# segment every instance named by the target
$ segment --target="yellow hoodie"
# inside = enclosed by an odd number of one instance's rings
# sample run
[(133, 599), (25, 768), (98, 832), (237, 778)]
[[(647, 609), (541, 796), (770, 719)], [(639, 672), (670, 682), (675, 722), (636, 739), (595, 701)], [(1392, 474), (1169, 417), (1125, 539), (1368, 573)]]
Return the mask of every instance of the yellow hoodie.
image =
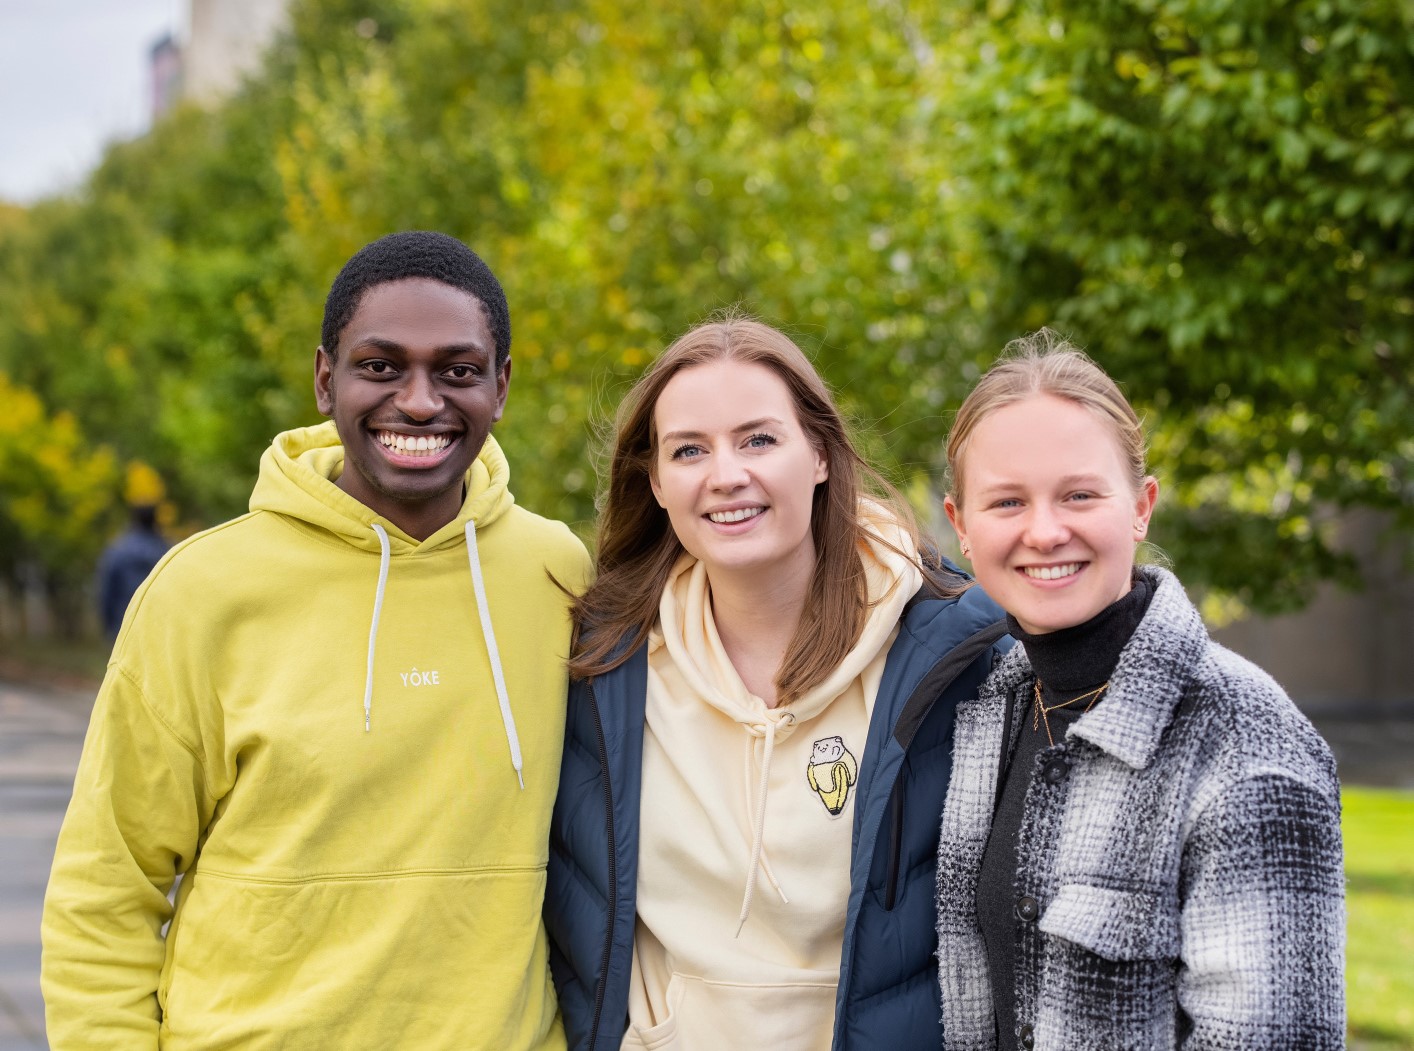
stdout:
[[(332, 424), (283, 433), (264, 455), (249, 514), (196, 536), (171, 551), (133, 600), (99, 694), (55, 859), (44, 910), (42, 982), (53, 1049), (498, 1049), (562, 1049), (541, 919), (548, 829), (562, 746), (569, 624), (566, 599), (546, 575), (578, 588), (589, 573), (586, 552), (566, 528), (514, 506), (505, 459), (491, 437), (470, 471), (459, 517), (420, 544), (335, 486), (344, 457)], [(174, 910), (166, 897), (177, 874), (183, 874)]]
[[(827, 679), (787, 706), (770, 709), (744, 686), (717, 636), (705, 567), (688, 555), (678, 562), (660, 602), (658, 629), (650, 636), (634, 952), (625, 1051), (719, 1051), (724, 1048), (769, 1048), (773, 1051), (817, 1051), (830, 1045), (850, 882), (854, 786), (885, 661), (904, 607), (922, 582), (916, 565), (872, 540), (863, 551), (871, 608), (859, 642)], [(910, 543), (892, 524), (874, 520), (869, 525), (906, 551)]]

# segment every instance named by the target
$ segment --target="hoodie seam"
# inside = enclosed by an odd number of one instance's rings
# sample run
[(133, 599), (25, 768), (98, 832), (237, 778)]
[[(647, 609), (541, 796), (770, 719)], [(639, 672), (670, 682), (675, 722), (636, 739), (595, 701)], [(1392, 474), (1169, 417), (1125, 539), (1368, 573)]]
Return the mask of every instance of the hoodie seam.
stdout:
[(201, 772), (202, 788), (212, 800), (217, 797), (208, 780), (208, 765), (203, 751), (200, 747), (189, 742), (150, 700), (142, 684), (121, 664), (116, 664), (115, 669), (133, 688), (144, 708), (154, 721), (185, 751), (192, 756)]
[(334, 872), (285, 877), (265, 875), (241, 874), (204, 865), (200, 870), (202, 876), (234, 883), (275, 886), (293, 886), (355, 882), (378, 882), (408, 878), (433, 878), (468, 875), (532, 875), (545, 872), (547, 861), (525, 864), (491, 864), (479, 866), (428, 866), (403, 869), (392, 869), (369, 872)]

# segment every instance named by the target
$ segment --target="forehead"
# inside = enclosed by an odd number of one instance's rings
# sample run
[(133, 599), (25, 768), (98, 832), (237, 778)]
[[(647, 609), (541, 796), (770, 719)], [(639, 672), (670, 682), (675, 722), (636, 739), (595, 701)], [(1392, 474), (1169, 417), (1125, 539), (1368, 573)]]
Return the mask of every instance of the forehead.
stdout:
[(795, 421), (797, 416), (790, 390), (782, 379), (767, 366), (750, 362), (724, 360), (682, 369), (670, 379), (660, 394), (654, 409), (654, 419), (658, 432), (682, 430), (702, 431), (729, 430), (740, 422), (770, 416), (786, 422)]
[(488, 314), (480, 300), (464, 290), (431, 278), (406, 278), (374, 285), (364, 290), (340, 339), (342, 346), (370, 340), (388, 341), (406, 345), (470, 343), (492, 345)]
[(1111, 422), (1078, 402), (1048, 394), (1035, 394), (991, 411), (976, 424), (962, 454), (963, 482), (968, 490), (977, 490), (987, 486), (1017, 484), (1042, 484), (1049, 480), (1085, 475), (1096, 475), (1128, 482), (1127, 469), (1118, 436)]

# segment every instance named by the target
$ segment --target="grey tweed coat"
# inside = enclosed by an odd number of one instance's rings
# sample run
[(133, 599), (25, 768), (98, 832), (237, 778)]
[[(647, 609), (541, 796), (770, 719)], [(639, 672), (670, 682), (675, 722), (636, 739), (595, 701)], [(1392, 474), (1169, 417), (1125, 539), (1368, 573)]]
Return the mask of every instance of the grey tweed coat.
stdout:
[[(1105, 700), (1070, 727), (1066, 739), (1038, 755), (1018, 841), (1017, 899), (1033, 898), (1018, 909), (1016, 997), (1018, 1032), (1003, 1035), (1001, 1048), (1070, 1049), (1228, 1049), (1245, 1051), (1343, 1048), (1344, 915), (1338, 784), (1329, 748), (1269, 675), (1212, 641), (1175, 576), (1159, 568), (1143, 568), (1157, 589), (1140, 626), (1122, 651)], [(975, 699), (958, 707), (953, 771), (942, 820), (938, 870), (939, 960), (945, 1050), (996, 1049), (991, 983), (975, 905), (980, 866), (997, 795), (1005, 706), (1013, 705), (1013, 735), (1029, 722), (1034, 679), (1022, 646), (1001, 660)]]

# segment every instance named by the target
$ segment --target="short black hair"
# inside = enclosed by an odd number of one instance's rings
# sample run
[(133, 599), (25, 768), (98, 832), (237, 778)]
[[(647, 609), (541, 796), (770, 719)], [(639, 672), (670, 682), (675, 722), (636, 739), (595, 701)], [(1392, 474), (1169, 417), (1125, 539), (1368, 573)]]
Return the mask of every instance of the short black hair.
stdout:
[(364, 246), (346, 262), (333, 282), (326, 300), (321, 335), (322, 346), (331, 358), (336, 355), (341, 334), (354, 315), (363, 292), (376, 285), (409, 278), (429, 278), (468, 292), (484, 306), (493, 339), (498, 370), (508, 360), (511, 340), (509, 309), (503, 288), (489, 267), (473, 250), (454, 237), (435, 231), (405, 231), (389, 234)]

